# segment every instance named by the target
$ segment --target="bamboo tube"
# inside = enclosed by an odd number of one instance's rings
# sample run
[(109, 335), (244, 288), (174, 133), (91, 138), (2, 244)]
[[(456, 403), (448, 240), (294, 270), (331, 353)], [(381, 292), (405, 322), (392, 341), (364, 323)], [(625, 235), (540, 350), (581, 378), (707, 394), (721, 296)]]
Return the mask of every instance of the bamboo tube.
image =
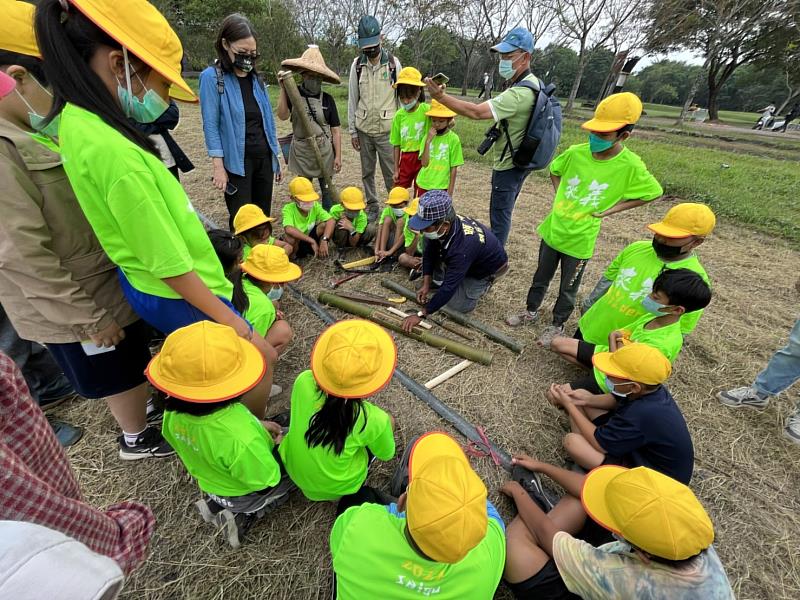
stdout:
[(464, 370), (472, 364), (472, 362), (468, 360), (464, 360), (431, 380), (424, 384), (425, 388), (430, 390), (453, 377), (454, 376)]
[[(391, 313), (404, 319), (408, 317), (409, 315), (402, 311), (396, 308), (390, 306), (385, 309)], [(419, 326), (423, 328), (428, 330), (432, 329), (432, 325), (424, 320), (419, 322)]]
[[(489, 325), (476, 320), (460, 312), (445, 307), (441, 307), (440, 312), (449, 318), (459, 324), (467, 327), (471, 327), (479, 331), (492, 340), (508, 348), (518, 354), (522, 352), (523, 348), (522, 344), (516, 340), (508, 336), (501, 331)], [(391, 280), (385, 279), (380, 282), (382, 286), (403, 296), (416, 303), (416, 294), (412, 291), (397, 283)]]
[(341, 268), (347, 270), (358, 267), (370, 265), (375, 263), (378, 258), (374, 256), (373, 256), (346, 263), (341, 264)]
[(321, 292), (318, 297), (318, 301), (372, 321), (386, 328), (416, 340), (421, 341), (431, 346), (444, 349), (460, 357), (485, 365), (490, 365), (493, 357), (491, 353), (481, 349), (473, 348), (465, 344), (422, 330), (406, 333), (398, 322), (365, 305), (349, 300), (327, 292)]

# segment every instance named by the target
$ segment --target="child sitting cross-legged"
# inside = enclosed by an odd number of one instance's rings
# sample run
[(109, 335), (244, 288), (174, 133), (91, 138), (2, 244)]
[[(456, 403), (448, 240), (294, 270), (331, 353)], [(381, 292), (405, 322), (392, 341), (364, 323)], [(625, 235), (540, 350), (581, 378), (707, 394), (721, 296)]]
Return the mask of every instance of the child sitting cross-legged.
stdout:
[(335, 221), (336, 225), (333, 236), (334, 243), (340, 248), (347, 247), (353, 247), (367, 244), (372, 238), (371, 231), (368, 227), (368, 218), (364, 210), (366, 206), (363, 193), (359, 188), (350, 186), (343, 189), (340, 193), (341, 204), (334, 204), (328, 212)]
[(244, 204), (237, 212), (233, 220), (234, 234), (242, 240), (243, 244), (242, 260), (246, 259), (254, 245), (261, 244), (275, 245), (282, 248), (289, 254), (292, 250), (292, 246), (284, 241), (274, 237), (272, 224), (276, 218), (267, 216), (261, 208), (254, 204)]
[(381, 213), (378, 221), (376, 239), (374, 247), (376, 257), (380, 260), (390, 256), (394, 256), (403, 246), (404, 242), (403, 233), (403, 226), (407, 219), (404, 210), (410, 202), (410, 194), (406, 188), (395, 187), (390, 191), (385, 204), (387, 205)]
[(316, 501), (338, 500), (360, 491), (366, 479), (369, 465), (373, 457), (387, 462), (395, 455), (395, 445), (392, 416), (366, 399), (388, 386), (395, 368), (397, 351), (391, 336), (379, 326), (359, 318), (336, 323), (324, 331), (315, 343), (311, 356), (311, 369), (301, 373), (295, 381), (291, 397), (291, 416), (289, 430), (279, 449), (288, 474), (308, 499)]
[(405, 217), (403, 227), (404, 247), (403, 252), (398, 255), (398, 264), (411, 270), (413, 279), (414, 271), (421, 273), (423, 247), (424, 245), (424, 237), (420, 232), (411, 230), (408, 225), (408, 220), (417, 213), (419, 205), (419, 198), (416, 198), (404, 208)]
[(329, 254), (329, 245), (334, 232), (335, 222), (331, 215), (323, 208), (319, 201), (320, 197), (310, 180), (304, 177), (295, 177), (288, 185), (291, 201), (285, 204), (282, 210), (282, 220), (285, 241), (293, 248), (288, 253), (291, 258), (301, 258), (312, 255), (326, 258)]
[(162, 432), (206, 497), (195, 503), (205, 521), (223, 528), (230, 546), (238, 547), (246, 533), (256, 520), (285, 501), (294, 486), (282, 470), (276, 446), (280, 441), (281, 429), (278, 424), (260, 420), (240, 402), (241, 395), (255, 387), (263, 377), (266, 369), (265, 359), (253, 344), (238, 336), (232, 328), (208, 321), (201, 321), (175, 331), (167, 337), (160, 353), (154, 357), (148, 366), (146, 374), (152, 385), (166, 394)]

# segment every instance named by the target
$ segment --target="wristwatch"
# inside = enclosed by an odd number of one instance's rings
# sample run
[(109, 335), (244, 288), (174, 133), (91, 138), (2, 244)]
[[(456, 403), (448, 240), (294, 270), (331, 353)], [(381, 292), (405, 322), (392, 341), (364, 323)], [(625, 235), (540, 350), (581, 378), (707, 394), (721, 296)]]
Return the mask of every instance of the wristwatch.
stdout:
[(352, 231), (348, 234), (352, 237), (356, 235), (357, 235), (358, 232), (354, 230)]
[(416, 313), (416, 316), (422, 319), (424, 319), (426, 315), (427, 314), (423, 311), (421, 310)]
[(326, 236), (324, 234), (321, 238), (321, 241), (328, 242), (329, 240), (330, 239)]

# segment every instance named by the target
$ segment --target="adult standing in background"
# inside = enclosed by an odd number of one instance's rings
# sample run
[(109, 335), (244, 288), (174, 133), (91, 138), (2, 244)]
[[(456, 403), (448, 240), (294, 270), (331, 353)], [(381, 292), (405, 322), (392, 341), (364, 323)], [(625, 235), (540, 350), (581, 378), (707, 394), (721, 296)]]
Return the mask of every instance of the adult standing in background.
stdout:
[[(490, 204), (490, 228), (504, 247), (510, 232), (513, 209), (524, 182), (532, 170), (515, 167), (512, 160), (513, 153), (522, 142), (536, 98), (532, 89), (515, 85), (523, 80), (528, 80), (538, 89), (539, 81), (530, 71), (531, 54), (534, 46), (534, 38), (530, 31), (521, 26), (511, 30), (500, 43), (490, 49), (500, 55), (499, 72), (501, 77), (509, 82), (509, 87), (497, 97), (480, 104), (475, 104), (445, 94), (444, 88), (431, 80), (426, 80), (431, 97), (460, 115), (476, 120), (493, 120), (501, 130), (497, 139), (493, 147), (494, 158)], [(507, 126), (507, 136), (502, 130)]]
[(491, 80), (488, 72), (484, 72), (482, 82), (482, 87), (480, 92), (477, 98), (479, 99), (483, 97), (488, 101), (491, 97)]
[(394, 150), (389, 138), (393, 119), (399, 106), (393, 85), (397, 79), (397, 74), (402, 68), (398, 59), (381, 47), (381, 25), (375, 17), (366, 15), (361, 17), (358, 26), (358, 45), (361, 52), (352, 63), (349, 76), (348, 123), (353, 148), (360, 153), (362, 172), (362, 183), (367, 202), (367, 210), (370, 222), (376, 220), (379, 213), (379, 204), (374, 181), (376, 162), (380, 161), (380, 166), (387, 192), (393, 187)]
[(271, 211), (273, 180), (280, 182), (282, 178), (278, 156), (278, 143), (271, 105), (264, 84), (255, 67), (259, 55), (255, 31), (249, 20), (237, 12), (223, 19), (215, 44), (217, 59), (214, 65), (208, 67), (200, 74), (200, 101), (206, 147), (213, 164), (213, 183), (216, 188), (223, 191), (229, 214), (229, 228), (233, 231), (233, 218), (241, 206), (248, 203), (257, 204), (268, 216)]

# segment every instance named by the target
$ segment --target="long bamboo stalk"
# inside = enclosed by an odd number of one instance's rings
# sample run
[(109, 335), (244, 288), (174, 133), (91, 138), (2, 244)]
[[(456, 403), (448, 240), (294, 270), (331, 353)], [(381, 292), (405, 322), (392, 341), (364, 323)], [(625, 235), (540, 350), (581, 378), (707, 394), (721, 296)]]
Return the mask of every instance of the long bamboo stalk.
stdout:
[[(508, 348), (518, 354), (522, 352), (523, 346), (520, 342), (508, 336), (501, 331), (487, 324), (481, 322), (460, 312), (444, 307), (439, 310), (452, 320), (461, 325), (473, 328), (479, 331), (492, 340)], [(413, 291), (391, 280), (385, 279), (381, 281), (381, 285), (386, 288), (403, 296), (416, 303), (416, 295)]]
[(317, 298), (320, 302), (372, 321), (384, 327), (431, 346), (444, 349), (460, 357), (485, 365), (490, 365), (493, 358), (492, 354), (481, 349), (473, 348), (467, 345), (420, 329), (416, 329), (409, 333), (404, 332), (399, 322), (367, 306), (338, 296), (328, 292), (321, 292)]

